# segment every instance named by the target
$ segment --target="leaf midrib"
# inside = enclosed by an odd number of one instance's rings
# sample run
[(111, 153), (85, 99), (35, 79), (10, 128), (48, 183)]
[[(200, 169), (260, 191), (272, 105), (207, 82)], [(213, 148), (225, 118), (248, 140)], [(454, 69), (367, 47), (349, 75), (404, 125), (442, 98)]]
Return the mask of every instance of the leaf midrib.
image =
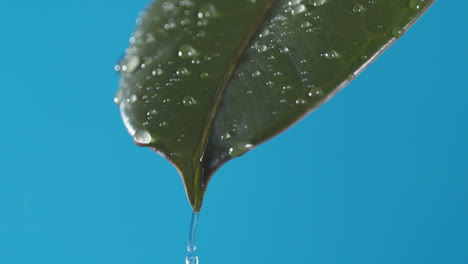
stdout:
[(210, 135), (211, 130), (217, 111), (219, 108), (221, 103), (221, 99), (228, 84), (233, 75), (234, 72), (246, 49), (251, 42), (255, 35), (259, 30), (273, 6), (273, 4), (278, 0), (272, 0), (266, 4), (263, 10), (263, 14), (259, 16), (254, 26), (248, 32), (244, 40), (233, 58), (228, 62), (227, 71), (219, 85), (213, 98), (213, 104), (205, 120), (201, 137), (200, 142), (194, 154), (193, 164), (194, 174), (193, 180), (194, 196), (193, 207), (195, 211), (199, 211), (202, 202), (203, 194), (198, 194), (196, 190), (205, 190), (207, 186), (199, 186), (201, 182), (200, 179), (205, 175), (202, 175), (202, 170), (201, 166), (203, 157)]

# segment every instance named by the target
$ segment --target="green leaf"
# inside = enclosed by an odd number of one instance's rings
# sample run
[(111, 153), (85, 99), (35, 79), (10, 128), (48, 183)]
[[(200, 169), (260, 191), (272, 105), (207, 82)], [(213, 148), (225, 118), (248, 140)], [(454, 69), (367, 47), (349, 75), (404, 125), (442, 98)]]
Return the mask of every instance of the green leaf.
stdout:
[(182, 176), (190, 202), (197, 213), (201, 208), (204, 194), (211, 176), (225, 162), (244, 153), (288, 127), (333, 96), (397, 38), (401, 36), (435, 0), (287, 0), (160, 0), (153, 3), (138, 19), (139, 26), (131, 39), (131, 44), (123, 61), (116, 67), (122, 74), (120, 89), (115, 99), (120, 108), (124, 123), (138, 145), (149, 147), (164, 156), (176, 166)]

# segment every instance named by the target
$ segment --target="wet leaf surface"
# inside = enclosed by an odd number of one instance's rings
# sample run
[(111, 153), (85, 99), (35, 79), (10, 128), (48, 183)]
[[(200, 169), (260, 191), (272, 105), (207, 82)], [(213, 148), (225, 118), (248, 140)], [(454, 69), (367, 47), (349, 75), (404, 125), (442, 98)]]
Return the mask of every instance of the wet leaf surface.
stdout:
[(434, 0), (374, 0), (366, 1), (344, 0), (241, 0), (237, 1), (215, 0), (158, 0), (138, 17), (139, 26), (130, 40), (131, 44), (124, 59), (115, 69), (122, 73), (120, 89), (114, 99), (120, 108), (124, 123), (138, 145), (152, 148), (172, 162), (182, 175), (189, 199), (195, 211), (200, 210), (208, 183), (212, 175), (223, 163), (246, 152), (285, 129), (330, 98), (350, 81), (378, 55), (409, 28), (429, 7)]

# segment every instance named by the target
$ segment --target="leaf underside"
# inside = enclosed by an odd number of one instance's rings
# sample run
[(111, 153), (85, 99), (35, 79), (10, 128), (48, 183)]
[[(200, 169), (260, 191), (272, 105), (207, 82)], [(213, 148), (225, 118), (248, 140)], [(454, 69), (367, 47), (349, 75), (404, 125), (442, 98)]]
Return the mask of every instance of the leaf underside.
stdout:
[(176, 166), (182, 176), (190, 203), (196, 213), (200, 210), (208, 183), (214, 172), (225, 162), (244, 153), (290, 126), (303, 116), (322, 104), (343, 87), (398, 37), (402, 35), (429, 7), (435, 0), (377, 0), (367, 1), (345, 0), (164, 0), (154, 2), (138, 19), (139, 26), (132, 37), (124, 59), (116, 68), (122, 73), (120, 89), (114, 99), (120, 108), (124, 123), (138, 145), (149, 147), (164, 156)]

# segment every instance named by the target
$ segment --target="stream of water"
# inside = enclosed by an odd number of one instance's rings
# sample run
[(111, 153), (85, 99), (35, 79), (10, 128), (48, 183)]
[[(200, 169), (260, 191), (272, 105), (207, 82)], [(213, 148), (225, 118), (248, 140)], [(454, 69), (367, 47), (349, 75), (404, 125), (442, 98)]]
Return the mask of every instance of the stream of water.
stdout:
[(198, 223), (199, 215), (199, 213), (197, 213), (193, 212), (190, 227), (189, 233), (189, 237), (187, 249), (188, 253), (186, 257), (185, 262), (187, 264), (197, 264), (199, 263), (199, 259), (196, 253), (196, 249), (197, 249), (195, 241), (196, 231)]

